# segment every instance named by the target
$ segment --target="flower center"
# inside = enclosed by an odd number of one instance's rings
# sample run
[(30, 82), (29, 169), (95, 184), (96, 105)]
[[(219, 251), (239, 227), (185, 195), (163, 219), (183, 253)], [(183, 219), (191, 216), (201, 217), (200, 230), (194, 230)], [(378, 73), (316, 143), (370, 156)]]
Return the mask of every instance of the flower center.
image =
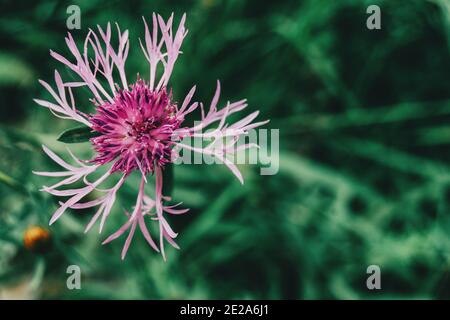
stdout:
[(144, 173), (153, 173), (155, 165), (163, 167), (165, 163), (170, 162), (171, 148), (173, 144), (171, 138), (173, 131), (179, 127), (182, 121), (173, 116), (178, 108), (171, 100), (171, 96), (164, 88), (158, 91), (151, 91), (143, 80), (139, 80), (127, 90), (120, 90), (116, 95), (113, 102), (97, 105), (97, 113), (90, 118), (94, 130), (98, 132), (99, 136), (90, 139), (98, 155), (91, 161), (101, 164), (113, 162), (112, 172), (119, 170), (125, 173), (138, 169)]
[(160, 123), (152, 118), (148, 119), (144, 119), (143, 121), (132, 123), (126, 119), (125, 123), (130, 127), (127, 133), (128, 136), (133, 137), (136, 141), (141, 142), (153, 131), (151, 130), (158, 128), (160, 125)]

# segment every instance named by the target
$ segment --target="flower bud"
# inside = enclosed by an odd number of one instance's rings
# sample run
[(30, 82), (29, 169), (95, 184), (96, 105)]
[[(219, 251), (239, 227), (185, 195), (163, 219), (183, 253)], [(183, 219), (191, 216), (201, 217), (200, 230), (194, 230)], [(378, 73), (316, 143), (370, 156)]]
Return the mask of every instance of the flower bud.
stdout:
[(26, 249), (35, 252), (43, 252), (47, 248), (50, 243), (50, 234), (48, 230), (42, 227), (38, 226), (30, 226), (25, 230), (23, 239), (24, 245)]

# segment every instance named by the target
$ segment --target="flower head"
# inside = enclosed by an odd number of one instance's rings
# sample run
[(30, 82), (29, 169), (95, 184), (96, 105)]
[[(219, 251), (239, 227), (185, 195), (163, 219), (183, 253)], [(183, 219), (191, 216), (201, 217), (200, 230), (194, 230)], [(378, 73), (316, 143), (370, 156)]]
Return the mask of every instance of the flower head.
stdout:
[(114, 99), (113, 103), (107, 102), (97, 107), (97, 113), (90, 118), (93, 130), (97, 131), (100, 135), (90, 139), (98, 154), (92, 162), (100, 164), (114, 163), (111, 169), (112, 173), (118, 170), (128, 174), (137, 168), (144, 174), (153, 173), (155, 165), (161, 167), (170, 161), (171, 149), (174, 143), (171, 138), (175, 130), (179, 128), (182, 120), (175, 117), (176, 105), (172, 103), (170, 94), (163, 88), (158, 91), (151, 91), (143, 80), (138, 81), (125, 90), (120, 89)]
[[(74, 209), (98, 208), (86, 228), (88, 232), (99, 219), (99, 233), (103, 230), (106, 221), (111, 212), (118, 192), (132, 172), (139, 172), (141, 179), (134, 208), (131, 212), (126, 212), (127, 220), (119, 229), (105, 240), (104, 244), (114, 240), (129, 231), (122, 252), (122, 259), (125, 256), (137, 227), (151, 247), (165, 258), (164, 247), (165, 240), (177, 249), (177, 244), (174, 240), (177, 236), (166, 220), (166, 215), (185, 214), (189, 209), (179, 209), (178, 205), (166, 205), (172, 199), (163, 193), (163, 171), (181, 149), (206, 154), (220, 159), (243, 184), (242, 175), (234, 164), (226, 156), (239, 150), (256, 147), (255, 143), (236, 147), (236, 142), (239, 137), (247, 134), (250, 129), (263, 125), (268, 122), (252, 122), (258, 115), (258, 110), (231, 125), (227, 120), (229, 116), (247, 107), (246, 100), (228, 103), (222, 108), (218, 108), (220, 85), (218, 81), (216, 92), (206, 113), (202, 103), (192, 102), (195, 91), (195, 85), (180, 105), (174, 102), (168, 84), (175, 63), (180, 53), (180, 47), (187, 34), (184, 14), (175, 32), (172, 14), (166, 22), (160, 15), (153, 14), (151, 30), (144, 19), (145, 39), (140, 45), (149, 64), (149, 76), (147, 82), (138, 76), (135, 84), (129, 84), (125, 69), (129, 48), (129, 34), (127, 30), (122, 32), (116, 24), (118, 44), (113, 47), (111, 24), (105, 30), (98, 26), (98, 32), (89, 29), (81, 53), (70, 33), (66, 38), (66, 43), (73, 57), (72, 61), (51, 50), (51, 56), (73, 71), (80, 79), (74, 82), (64, 82), (55, 69), (56, 92), (47, 82), (39, 81), (53, 97), (54, 102), (36, 99), (36, 103), (49, 109), (57, 117), (76, 121), (90, 128), (94, 135), (90, 140), (95, 154), (91, 160), (80, 160), (68, 149), (74, 164), (68, 163), (43, 145), (44, 152), (65, 170), (54, 172), (34, 172), (39, 175), (64, 178), (51, 186), (44, 186), (42, 190), (59, 197), (68, 197), (54, 213), (50, 220), (51, 225), (69, 208)], [(95, 110), (89, 115), (79, 111), (72, 91), (80, 87), (88, 87)], [(185, 137), (212, 138), (212, 142), (206, 147), (193, 147), (182, 142)], [(191, 127), (184, 125), (185, 116), (197, 109), (201, 108), (202, 120)], [(155, 175), (155, 192), (153, 198), (146, 193), (145, 187), (149, 175)], [(159, 241), (155, 242), (146, 225), (153, 222), (159, 225)], [(232, 137), (232, 142), (213, 149), (223, 137)], [(88, 202), (83, 199), (95, 190), (102, 195)], [(91, 176), (104, 167), (107, 171), (92, 181)], [(63, 188), (80, 181), (85, 185), (80, 188)], [(113, 186), (106, 189), (101, 186), (108, 180), (114, 180)], [(216, 124), (215, 128), (206, 134), (202, 132)], [(112, 74), (119, 75), (116, 80)]]

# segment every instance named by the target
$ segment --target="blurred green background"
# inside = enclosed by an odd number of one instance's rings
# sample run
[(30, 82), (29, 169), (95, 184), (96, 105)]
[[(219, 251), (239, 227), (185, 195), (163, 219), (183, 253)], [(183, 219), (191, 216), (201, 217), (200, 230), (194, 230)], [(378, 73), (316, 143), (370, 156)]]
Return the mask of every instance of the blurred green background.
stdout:
[[(146, 1), (3, 1), (0, 11), (0, 298), (127, 299), (203, 299), (254, 298), (271, 299), (450, 298), (450, 89), (448, 78), (450, 67), (450, 0), (359, 1), (355, 0), (252, 1), (232, 0)], [(81, 6), (81, 30), (73, 30), (74, 38), (81, 43), (89, 28), (115, 21), (130, 32), (130, 54), (127, 64), (128, 80), (134, 79), (137, 72), (146, 78), (148, 65), (139, 47), (138, 38), (144, 35), (142, 16), (149, 18), (154, 10), (166, 17), (173, 11), (178, 20), (185, 11), (189, 31), (171, 81), (176, 99), (182, 99), (193, 84), (197, 84), (196, 100), (211, 101), (216, 79), (222, 80), (222, 101), (249, 98), (249, 111), (261, 109), (260, 119), (272, 119), (267, 128), (280, 128), (280, 170), (276, 176), (260, 176), (258, 166), (241, 166), (245, 181), (244, 187), (222, 166), (176, 166), (173, 197), (191, 209), (190, 213), (170, 220), (179, 234), (180, 251), (169, 249), (166, 263), (148, 247), (141, 236), (137, 235), (124, 262), (120, 260), (123, 238), (103, 247), (100, 242), (123, 222), (122, 208), (130, 208), (136, 195), (136, 179), (131, 179), (125, 186), (104, 234), (82, 232), (93, 211), (69, 212), (50, 229), (51, 243), (40, 252), (31, 252), (23, 246), (24, 231), (32, 225), (47, 226), (58, 200), (37, 191), (51, 180), (31, 174), (31, 170), (56, 169), (39, 147), (44, 143), (58, 153), (65, 154), (65, 145), (55, 140), (61, 131), (75, 125), (56, 118), (33, 102), (32, 98), (50, 98), (36, 79), (53, 82), (53, 72), (56, 67), (66, 80), (70, 73), (49, 56), (49, 48), (69, 56), (65, 43), (67, 8), (71, 3)], [(66, 267), (72, 264), (80, 265), (82, 272), (82, 290), (67, 290), (66, 285)], [(382, 290), (372, 292), (366, 288), (366, 268), (373, 264), (380, 265)], [(382, 14), (382, 30), (366, 29), (366, 7), (378, 3)], [(89, 144), (69, 146), (79, 155), (89, 156)], [(91, 108), (86, 96), (82, 96), (85, 110)]]

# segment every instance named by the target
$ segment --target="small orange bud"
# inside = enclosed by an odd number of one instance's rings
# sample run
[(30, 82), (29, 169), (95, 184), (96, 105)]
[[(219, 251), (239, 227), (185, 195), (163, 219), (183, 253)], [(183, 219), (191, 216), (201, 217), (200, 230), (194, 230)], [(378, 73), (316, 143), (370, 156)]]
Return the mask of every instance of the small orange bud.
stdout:
[(24, 238), (23, 239), (25, 248), (32, 251), (41, 251), (49, 242), (50, 238), (50, 234), (48, 230), (42, 227), (38, 226), (31, 226), (26, 229), (26, 230), (24, 234)]

